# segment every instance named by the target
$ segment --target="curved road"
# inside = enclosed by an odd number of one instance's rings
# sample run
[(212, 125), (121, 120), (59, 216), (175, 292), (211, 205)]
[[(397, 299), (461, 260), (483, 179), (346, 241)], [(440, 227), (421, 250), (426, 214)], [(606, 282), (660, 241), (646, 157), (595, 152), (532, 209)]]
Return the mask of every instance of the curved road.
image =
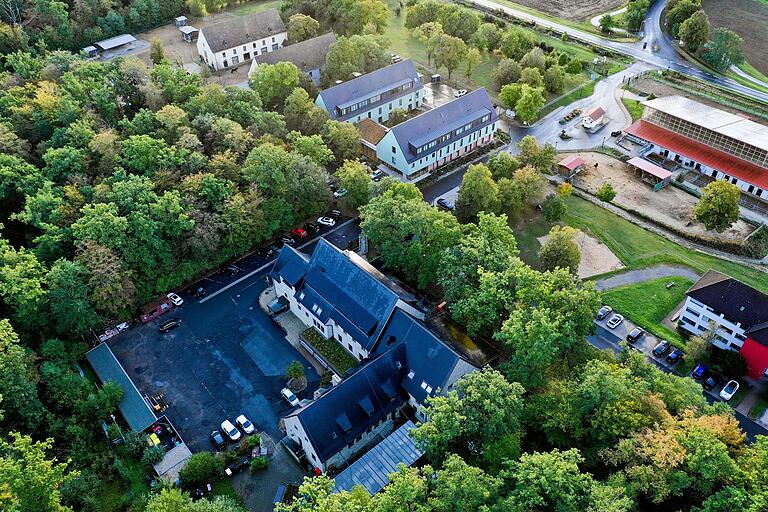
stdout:
[(683, 277), (696, 282), (701, 275), (687, 267), (670, 265), (659, 265), (651, 267), (645, 268), (638, 270), (631, 270), (616, 274), (608, 277), (595, 280), (597, 290), (603, 290), (615, 288), (621, 286), (636, 284), (650, 280), (668, 277)]
[[(724, 88), (768, 103), (768, 94), (743, 85), (731, 79), (716, 75), (692, 65), (676, 51), (674, 42), (665, 35), (660, 26), (661, 15), (664, 8), (664, 0), (657, 0), (651, 5), (643, 25), (644, 36), (641, 41), (634, 43), (627, 43), (608, 40), (600, 36), (569, 27), (553, 21), (488, 0), (470, 0), (476, 5), (487, 9), (500, 10), (516, 18), (536, 23), (537, 25), (549, 28), (561, 33), (566, 33), (573, 38), (589, 44), (600, 46), (649, 64), (661, 69), (670, 69)], [(656, 43), (658, 47), (654, 53), (652, 41)], [(643, 49), (644, 42), (648, 42), (647, 47)]]

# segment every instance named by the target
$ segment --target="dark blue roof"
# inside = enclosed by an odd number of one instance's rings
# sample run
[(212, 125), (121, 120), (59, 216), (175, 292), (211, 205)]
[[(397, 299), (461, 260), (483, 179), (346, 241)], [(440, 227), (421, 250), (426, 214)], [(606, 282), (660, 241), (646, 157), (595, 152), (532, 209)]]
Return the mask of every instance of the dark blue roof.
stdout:
[[(397, 302), (398, 294), (351, 260), (347, 255), (321, 237), (308, 263), (308, 268), (302, 282), (296, 291), (300, 301), (312, 311), (312, 300), (322, 307), (321, 301), (328, 305), (327, 317), (324, 307), (323, 321), (329, 317), (348, 332), (368, 350), (373, 346)], [(306, 293), (304, 299), (300, 298), (302, 291)]]
[(270, 277), (277, 278), (282, 275), (284, 281), (293, 287), (303, 278), (307, 271), (309, 265), (306, 256), (291, 246), (285, 245), (281, 250), (270, 272)]
[(424, 403), (427, 397), (435, 395), (439, 388), (444, 388), (448, 379), (461, 358), (455, 351), (437, 337), (422, 323), (398, 308), (393, 314), (390, 321), (382, 334), (380, 343), (376, 348), (376, 353), (387, 350), (392, 346), (400, 342), (404, 342), (406, 351), (406, 363), (405, 373), (401, 386), (420, 403)]
[[(405, 60), (358, 77), (321, 91), (320, 96), (332, 119), (342, 119), (356, 115), (356, 113), (352, 113), (347, 116), (340, 116), (336, 110), (338, 106), (344, 106), (365, 99), (403, 84), (408, 81), (414, 81), (414, 87), (403, 92), (400, 97), (410, 93), (421, 85), (418, 74), (411, 60)], [(373, 108), (378, 103), (374, 103), (365, 108)], [(384, 101), (391, 101), (391, 96)]]
[[(425, 141), (429, 142), (459, 127), (458, 123), (465, 124), (478, 117), (478, 113), (490, 113), (490, 119), (475, 129), (480, 129), (497, 121), (498, 117), (487, 93), (483, 87), (454, 100), (421, 114), (395, 126), (391, 130), (405, 156), (408, 164), (418, 159), (409, 143), (419, 146)], [(452, 137), (440, 144), (430, 149), (426, 154), (436, 151), (467, 135), (463, 133)]]
[(325, 462), (370, 426), (380, 421), (384, 416), (398, 408), (405, 402), (406, 398), (399, 385), (403, 377), (405, 358), (405, 347), (400, 344), (371, 361), (357, 372), (333, 388), (314, 402), (294, 413), (299, 418), (310, 441), (321, 461)]

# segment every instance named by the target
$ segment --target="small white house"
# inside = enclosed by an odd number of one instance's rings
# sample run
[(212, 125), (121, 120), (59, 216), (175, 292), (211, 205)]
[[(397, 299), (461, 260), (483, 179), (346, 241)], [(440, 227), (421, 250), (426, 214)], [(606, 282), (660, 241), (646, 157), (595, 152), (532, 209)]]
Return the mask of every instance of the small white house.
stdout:
[(582, 118), (582, 125), (585, 130), (589, 131), (593, 131), (598, 129), (604, 125), (606, 120), (605, 114), (605, 110), (601, 106), (597, 106), (588, 111)]
[(200, 30), (197, 42), (198, 55), (213, 71), (238, 66), (253, 59), (254, 57), (275, 51), (282, 47), (287, 37), (287, 30), (277, 10), (271, 9), (242, 17), (229, 19)]

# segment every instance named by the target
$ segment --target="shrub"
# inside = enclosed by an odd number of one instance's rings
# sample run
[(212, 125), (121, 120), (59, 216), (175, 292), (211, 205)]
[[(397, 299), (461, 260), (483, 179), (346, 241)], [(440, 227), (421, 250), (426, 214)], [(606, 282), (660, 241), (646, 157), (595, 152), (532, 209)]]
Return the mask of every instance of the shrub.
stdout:
[(555, 222), (561, 220), (566, 211), (567, 205), (563, 199), (556, 195), (549, 195), (545, 201), (543, 207), (543, 217), (549, 222)]
[(260, 445), (261, 443), (261, 439), (259, 435), (254, 434), (248, 438), (246, 442), (249, 449), (250, 448), (254, 448)]
[(268, 458), (265, 456), (260, 456), (253, 459), (251, 463), (250, 470), (251, 473), (254, 474), (259, 471), (268, 468)]
[(288, 379), (298, 379), (303, 378), (305, 374), (303, 366), (300, 361), (294, 360), (288, 366), (285, 374)]
[(738, 352), (730, 350), (715, 349), (712, 350), (712, 366), (717, 370), (729, 377), (738, 379), (746, 374), (747, 369), (747, 365), (743, 356)]
[(189, 488), (208, 483), (220, 479), (224, 472), (224, 464), (223, 459), (210, 452), (200, 452), (192, 455), (185, 466), (181, 470), (179, 475), (183, 486)]
[(145, 437), (140, 433), (132, 431), (128, 431), (123, 433), (126, 451), (130, 458), (138, 459), (142, 454), (145, 447)]
[(142, 464), (148, 467), (158, 463), (162, 460), (165, 454), (165, 450), (163, 446), (158, 445), (154, 446), (145, 448), (141, 460)]
[(615, 190), (611, 184), (606, 182), (596, 191), (596, 196), (601, 200), (607, 202), (611, 202), (615, 198), (616, 194)]

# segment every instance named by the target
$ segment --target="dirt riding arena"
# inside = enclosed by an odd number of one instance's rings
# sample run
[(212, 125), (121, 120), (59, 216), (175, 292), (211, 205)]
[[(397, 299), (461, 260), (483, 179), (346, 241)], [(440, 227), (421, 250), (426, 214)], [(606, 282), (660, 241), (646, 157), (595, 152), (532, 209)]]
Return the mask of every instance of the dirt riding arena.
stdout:
[[(579, 230), (575, 238), (575, 241), (579, 247), (581, 254), (581, 259), (577, 273), (578, 277), (582, 279), (586, 279), (591, 277), (624, 268), (624, 266), (616, 255), (605, 245), (597, 239), (586, 234)], [(538, 238), (537, 239), (541, 245), (545, 244), (550, 235), (546, 235)]]
[[(586, 161), (586, 169), (574, 177), (574, 186), (595, 193), (600, 186), (607, 182), (611, 183), (617, 194), (613, 202), (627, 209), (637, 211), (666, 225), (695, 234), (712, 236), (717, 233), (707, 231), (701, 223), (694, 221), (691, 217), (692, 210), (698, 200), (695, 196), (671, 185), (655, 192), (650, 185), (640, 180), (628, 167), (625, 163), (609, 156), (598, 153), (585, 152), (578, 154)], [(716, 236), (736, 240), (742, 240), (755, 228), (740, 219), (730, 228)], [(598, 168), (593, 166), (598, 162)]]
[(758, 0), (702, 0), (702, 7), (708, 16), (712, 27), (724, 27), (732, 30), (739, 34), (744, 40), (744, 52), (747, 62), (764, 74), (768, 75), (768, 3)]
[(627, 3), (622, 0), (551, 0), (544, 2), (540, 0), (514, 0), (516, 3), (544, 12), (553, 16), (569, 20), (580, 21), (588, 20), (594, 16), (612, 11)]

